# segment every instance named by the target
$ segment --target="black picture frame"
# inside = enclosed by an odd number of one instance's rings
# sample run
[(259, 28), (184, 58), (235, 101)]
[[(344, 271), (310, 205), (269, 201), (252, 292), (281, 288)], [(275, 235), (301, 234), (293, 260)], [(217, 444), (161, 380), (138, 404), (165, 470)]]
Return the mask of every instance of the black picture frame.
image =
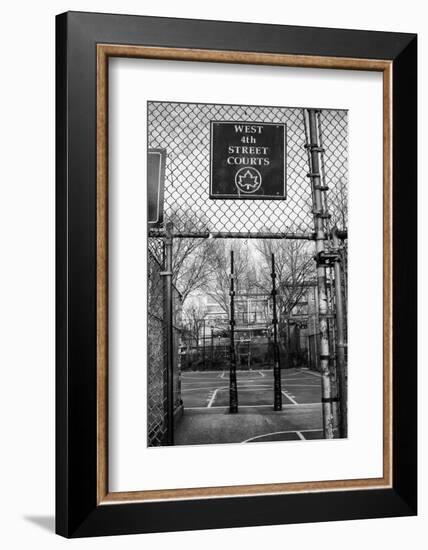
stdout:
[[(70, 12), (56, 16), (56, 314), (56, 532), (64, 537), (76, 537), (342, 520), (415, 515), (417, 511), (417, 357), (416, 334), (417, 317), (416, 272), (417, 232), (417, 146), (417, 35), (409, 34), (148, 17)], [(245, 52), (276, 53), (294, 55), (392, 61), (392, 178), (392, 260), (393, 264), (392, 321), (393, 480), (391, 488), (315, 492), (252, 496), (99, 504), (97, 498), (97, 386), (96, 243), (97, 231), (96, 218), (97, 126), (96, 111), (97, 47), (99, 43)]]

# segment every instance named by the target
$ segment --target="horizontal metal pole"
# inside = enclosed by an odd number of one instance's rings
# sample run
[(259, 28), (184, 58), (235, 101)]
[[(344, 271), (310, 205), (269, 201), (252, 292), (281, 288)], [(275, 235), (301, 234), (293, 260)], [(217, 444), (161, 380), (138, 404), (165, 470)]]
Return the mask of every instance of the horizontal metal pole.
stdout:
[[(258, 232), (179, 232), (173, 232), (173, 238), (222, 238), (245, 239), (288, 239), (311, 240), (315, 239), (315, 233), (280, 233)], [(160, 231), (149, 230), (149, 237), (164, 237), (166, 233)]]
[[(176, 232), (172, 233), (173, 238), (222, 238), (245, 239), (276, 239), (315, 240), (315, 233), (300, 233), (286, 232), (280, 233), (258, 232), (211, 232), (207, 231), (203, 232), (196, 232)], [(162, 230), (158, 230), (151, 228), (149, 232), (148, 236), (154, 238), (164, 238), (166, 233)], [(346, 240), (348, 236), (346, 230), (342, 231), (338, 231), (337, 236), (340, 240)]]

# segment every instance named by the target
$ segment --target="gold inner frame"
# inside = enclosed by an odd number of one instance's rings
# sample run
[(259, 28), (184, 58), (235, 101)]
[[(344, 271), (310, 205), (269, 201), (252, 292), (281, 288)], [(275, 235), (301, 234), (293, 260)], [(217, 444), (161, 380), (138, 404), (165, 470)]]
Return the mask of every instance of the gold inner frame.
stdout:
[[(392, 395), (392, 61), (328, 57), (175, 48), (97, 44), (97, 263), (97, 504), (102, 505), (111, 503), (225, 497), (229, 497), (304, 492), (385, 488), (392, 486), (392, 414), (393, 410)], [(232, 486), (121, 492), (109, 492), (108, 485), (108, 61), (110, 57), (124, 57), (154, 59), (284, 66), (295, 67), (374, 71), (383, 72), (383, 386), (383, 474), (381, 478), (263, 484)]]

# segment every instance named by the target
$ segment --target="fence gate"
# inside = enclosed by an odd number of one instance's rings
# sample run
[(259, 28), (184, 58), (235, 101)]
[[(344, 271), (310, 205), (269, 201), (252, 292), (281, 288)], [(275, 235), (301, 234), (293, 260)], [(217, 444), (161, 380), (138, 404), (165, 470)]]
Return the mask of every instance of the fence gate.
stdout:
[[(311, 298), (317, 309), (307, 314), (308, 337), (316, 338), (309, 355), (315, 353), (322, 378), (322, 398), (324, 438), (346, 435), (346, 341), (347, 161), (347, 111), (276, 107), (160, 102), (148, 102), (148, 148), (166, 153), (162, 222), (150, 225), (148, 239), (148, 331), (149, 337), (148, 378), (148, 433), (149, 445), (174, 444), (174, 425), (182, 407), (180, 392), (180, 370), (198, 350), (189, 345), (189, 336), (182, 314), (191, 293), (198, 291), (198, 276), (204, 285), (204, 266), (208, 265), (214, 242), (224, 239), (245, 240), (252, 243), (271, 242), (274, 253), (286, 242), (298, 243), (311, 258), (314, 279), (311, 283), (316, 292)], [(275, 380), (275, 410), (281, 409), (280, 343), (288, 340), (282, 332), (290, 328), (290, 312), (285, 312), (285, 299), (307, 282), (298, 279), (285, 282), (275, 275), (282, 262), (276, 252), (271, 258), (270, 286), (267, 290), (274, 302), (271, 318)], [(213, 139), (225, 139), (232, 132), (226, 124), (251, 128), (266, 127), (267, 145), (256, 146), (250, 129), (241, 144), (232, 140), (229, 151), (246, 166), (235, 168), (235, 187), (232, 191), (212, 176), (222, 166), (226, 175), (231, 168), (220, 162), (212, 148)], [(236, 373), (235, 317), (236, 313), (237, 275), (232, 252), (227, 262), (232, 268), (227, 281), (226, 297), (229, 309), (224, 311), (229, 323), (224, 325), (230, 342), (217, 345), (221, 349), (229, 347), (230, 413), (239, 412)], [(264, 192), (260, 181), (269, 181), (269, 173), (259, 164), (251, 164), (250, 154), (262, 156), (275, 147), (284, 155), (284, 189), (274, 178)], [(209, 318), (203, 317), (203, 365), (214, 365), (215, 339), (226, 340), (220, 329), (210, 329)], [(205, 349), (207, 337), (212, 345), (208, 357)], [(282, 177), (280, 167), (274, 166), (271, 172)], [(277, 145), (282, 127), (285, 142)]]

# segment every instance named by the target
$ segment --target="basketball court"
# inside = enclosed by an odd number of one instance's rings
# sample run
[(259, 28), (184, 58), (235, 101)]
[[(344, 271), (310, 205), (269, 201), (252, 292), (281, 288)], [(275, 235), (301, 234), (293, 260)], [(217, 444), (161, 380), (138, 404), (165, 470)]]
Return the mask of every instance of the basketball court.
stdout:
[(175, 445), (194, 445), (212, 443), (241, 443), (317, 439), (322, 439), (321, 380), (319, 373), (303, 369), (289, 369), (281, 371), (282, 411), (274, 411), (274, 383), (272, 370), (237, 371), (239, 414), (229, 414), (229, 375), (228, 371), (194, 372), (183, 372), (181, 378), (181, 388), (184, 411), (183, 418), (176, 424)]

